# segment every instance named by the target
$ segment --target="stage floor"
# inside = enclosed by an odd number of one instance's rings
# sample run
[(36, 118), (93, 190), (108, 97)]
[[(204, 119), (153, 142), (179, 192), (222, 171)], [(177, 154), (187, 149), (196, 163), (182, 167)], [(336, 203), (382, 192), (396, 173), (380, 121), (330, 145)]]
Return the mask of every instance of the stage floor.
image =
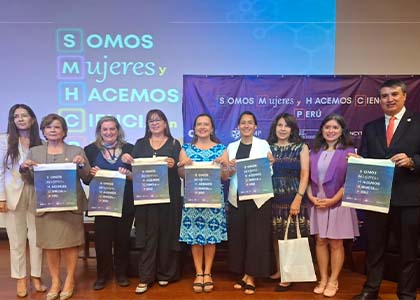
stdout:
[[(315, 283), (297, 283), (287, 292), (279, 293), (274, 291), (276, 282), (268, 280), (257, 280), (257, 292), (253, 296), (246, 295), (241, 291), (233, 290), (233, 284), (237, 277), (225, 271), (225, 262), (219, 258), (214, 267), (213, 276), (215, 284), (215, 290), (211, 293), (195, 294), (192, 290), (192, 283), (194, 274), (192, 264), (186, 261), (182, 279), (165, 287), (161, 287), (155, 284), (144, 294), (138, 295), (134, 293), (138, 278), (130, 278), (132, 284), (125, 288), (117, 286), (114, 282), (108, 284), (106, 288), (100, 291), (93, 291), (92, 286), (96, 277), (96, 260), (92, 258), (84, 259), (80, 258), (78, 262), (77, 279), (77, 284), (74, 296), (70, 299), (79, 300), (99, 300), (136, 299), (153, 300), (168, 299), (172, 300), (199, 299), (252, 299), (256, 300), (285, 299), (327, 299), (321, 295), (316, 295), (312, 293)], [(10, 263), (8, 242), (3, 240), (0, 243), (0, 280), (1, 284), (0, 299), (17, 299), (15, 280), (10, 278)], [(344, 269), (340, 277), (339, 291), (334, 299), (350, 299), (356, 294), (360, 292), (365, 276), (361, 274)], [(384, 280), (380, 292), (380, 299), (396, 299), (396, 283)], [(26, 299), (46, 299), (46, 293), (37, 293), (34, 289), (30, 289)], [(45, 263), (44, 265), (43, 282), (48, 285), (50, 281)], [(420, 290), (418, 290), (418, 296), (420, 300)], [(92, 247), (91, 252), (95, 250)]]

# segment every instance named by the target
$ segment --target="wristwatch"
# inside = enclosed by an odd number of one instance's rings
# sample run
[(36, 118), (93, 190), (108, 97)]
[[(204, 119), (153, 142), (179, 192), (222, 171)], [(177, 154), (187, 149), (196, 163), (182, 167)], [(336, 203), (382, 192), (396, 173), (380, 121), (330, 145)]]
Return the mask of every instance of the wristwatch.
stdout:
[(410, 157), (409, 156), (409, 161), (411, 166), (410, 169), (409, 167), (410, 171), (414, 171), (415, 169), (415, 164), (414, 160)]

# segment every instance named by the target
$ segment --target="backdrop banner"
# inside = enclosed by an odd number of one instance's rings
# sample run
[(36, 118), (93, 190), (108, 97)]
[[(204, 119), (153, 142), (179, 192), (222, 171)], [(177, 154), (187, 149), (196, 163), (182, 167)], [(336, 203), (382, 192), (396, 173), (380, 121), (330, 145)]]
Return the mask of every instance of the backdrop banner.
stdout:
[[(328, 75), (226, 75), (220, 76), (198, 75), (183, 75), (183, 108), (184, 142), (191, 142), (193, 135), (193, 123), (196, 116), (201, 113), (208, 113), (213, 117), (217, 136), (225, 145), (240, 138), (240, 134), (237, 125), (239, 115), (246, 110), (255, 113), (258, 123), (255, 135), (263, 139), (268, 137), (270, 125), (278, 114), (288, 112), (296, 117), (300, 130), (300, 135), (311, 145), (323, 119), (330, 113), (337, 113), (343, 115), (347, 123), (354, 142), (357, 148), (360, 144), (364, 124), (383, 115), (379, 102), (378, 90), (381, 84), (389, 79), (399, 79), (407, 83), (407, 95), (406, 106), (409, 110), (420, 112), (420, 75), (400, 75), (396, 76), (374, 75), (344, 75), (340, 76)], [(353, 249), (366, 249), (365, 233), (353, 245)], [(358, 214), (359, 220), (364, 220), (364, 212), (359, 210)], [(361, 234), (366, 229), (362, 225)]]
[(285, 112), (293, 114), (298, 121), (301, 136), (310, 143), (318, 130), (322, 120), (330, 113), (338, 113), (344, 116), (349, 126), (350, 132), (358, 146), (364, 124), (382, 115), (382, 111), (379, 105), (378, 88), (385, 81), (391, 78), (397, 78), (402, 80), (408, 85), (408, 96), (405, 107), (414, 111), (420, 111), (420, 101), (416, 101), (416, 97), (420, 94), (420, 76), (366, 76), (362, 75), (340, 76), (212, 76), (184, 75), (183, 90), (183, 104), (184, 142), (190, 142), (193, 135), (192, 129), (195, 116), (201, 113), (208, 113), (214, 118), (217, 135), (225, 145), (239, 138), (237, 123), (239, 115), (246, 110), (252, 111), (256, 115), (258, 122), (258, 127), (255, 135), (266, 140), (268, 136), (270, 126), (276, 115)]

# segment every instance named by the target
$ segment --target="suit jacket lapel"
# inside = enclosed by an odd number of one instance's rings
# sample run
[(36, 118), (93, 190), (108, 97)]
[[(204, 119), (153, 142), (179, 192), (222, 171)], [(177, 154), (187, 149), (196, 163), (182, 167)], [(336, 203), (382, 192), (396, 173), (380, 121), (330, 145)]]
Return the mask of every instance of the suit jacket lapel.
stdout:
[(403, 136), (404, 136), (404, 133), (410, 125), (411, 123), (411, 119), (412, 113), (408, 111), (406, 111), (401, 119), (395, 132), (392, 138), (391, 143), (389, 148), (391, 148), (394, 144), (398, 143), (399, 139)]
[(380, 145), (386, 153), (388, 146), (387, 148), (386, 136), (385, 121), (385, 117), (383, 117), (379, 119), (376, 124), (376, 132)]

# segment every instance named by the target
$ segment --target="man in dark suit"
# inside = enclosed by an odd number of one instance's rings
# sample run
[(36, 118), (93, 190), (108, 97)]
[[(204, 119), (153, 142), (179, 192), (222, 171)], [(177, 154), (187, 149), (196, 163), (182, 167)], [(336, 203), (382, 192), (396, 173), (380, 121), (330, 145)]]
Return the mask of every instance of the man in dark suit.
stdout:
[(353, 299), (377, 299), (379, 290), (383, 275), (384, 263), (384, 258), (390, 226), (398, 230), (400, 238), (400, 269), (397, 293), (399, 299), (416, 299), (417, 279), (416, 260), (420, 223), (420, 114), (411, 112), (405, 108), (406, 95), (406, 86), (402, 81), (392, 79), (383, 83), (380, 88), (380, 104), (385, 116), (364, 125), (360, 155), (365, 158), (390, 159), (395, 163), (395, 168), (391, 196), (390, 209), (388, 214), (366, 211), (368, 241), (366, 262), (367, 274), (367, 279), (363, 287), (362, 293), (353, 297)]

